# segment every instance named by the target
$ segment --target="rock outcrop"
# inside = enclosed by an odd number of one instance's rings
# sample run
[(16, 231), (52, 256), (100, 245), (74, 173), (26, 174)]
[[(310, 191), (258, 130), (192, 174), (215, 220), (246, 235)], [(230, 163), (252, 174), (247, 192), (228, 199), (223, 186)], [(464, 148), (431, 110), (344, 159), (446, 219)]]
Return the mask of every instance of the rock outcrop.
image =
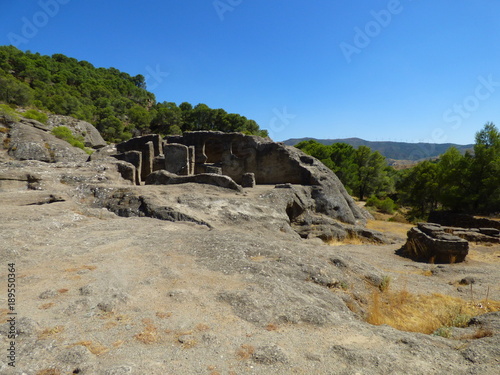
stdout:
[(18, 160), (37, 160), (45, 162), (73, 162), (84, 161), (88, 159), (88, 155), (83, 150), (73, 147), (66, 142), (57, 138), (49, 132), (27, 123), (16, 123), (10, 129), (8, 141), (3, 144), (8, 143), (8, 151), (9, 155)]
[(85, 121), (76, 119), (72, 117), (68, 116), (58, 115), (50, 115), (47, 122), (47, 128), (50, 130), (56, 127), (60, 126), (64, 126), (70, 129), (75, 137), (83, 137), (85, 146), (91, 148), (98, 149), (107, 145), (106, 141), (102, 137), (98, 130), (91, 124)]
[(209, 173), (205, 173), (188, 176), (178, 175), (162, 170), (151, 173), (148, 177), (145, 182), (148, 185), (170, 185), (175, 184), (196, 183), (212, 185), (227, 188), (240, 192), (244, 189), (227, 176)]
[(468, 253), (469, 245), (467, 241), (461, 238), (445, 232), (445, 230), (440, 224), (426, 223), (419, 223), (417, 227), (412, 228), (408, 233), (408, 239), (402, 250), (403, 255), (416, 260), (432, 263), (455, 263), (464, 261)]
[(429, 221), (446, 226), (452, 227), (469, 228), (494, 228), (500, 230), (500, 221), (486, 218), (481, 218), (475, 217), (471, 215), (447, 211), (432, 211), (429, 216)]

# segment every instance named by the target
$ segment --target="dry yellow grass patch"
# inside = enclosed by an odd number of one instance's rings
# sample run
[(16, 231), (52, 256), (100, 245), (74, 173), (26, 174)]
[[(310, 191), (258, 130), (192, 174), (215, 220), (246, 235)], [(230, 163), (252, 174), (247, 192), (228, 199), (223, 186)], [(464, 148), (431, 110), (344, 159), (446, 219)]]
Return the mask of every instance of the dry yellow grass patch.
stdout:
[(83, 346), (87, 348), (91, 353), (97, 356), (99, 356), (108, 352), (109, 350), (108, 348), (104, 346), (99, 343), (94, 343), (91, 341), (81, 341), (71, 345), (72, 346)]
[(98, 266), (87, 265), (83, 265), (83, 266), (71, 268), (65, 269), (65, 272), (77, 272), (83, 270), (88, 270), (92, 271), (96, 269), (97, 267)]
[(264, 328), (268, 331), (277, 331), (279, 329), (278, 325), (277, 325), (273, 323), (270, 323)]
[(250, 358), (254, 354), (255, 350), (254, 346), (246, 344), (242, 344), (238, 350), (237, 349), (236, 356), (241, 360), (246, 360)]
[(38, 307), (38, 309), (45, 310), (49, 309), (55, 305), (55, 303), (54, 302), (50, 302), (45, 304), (44, 304)]
[(144, 319), (143, 322), (145, 325), (144, 329), (139, 333), (134, 336), (135, 339), (145, 344), (152, 344), (158, 342), (159, 338), (158, 330), (151, 320), (147, 319)]
[(368, 313), (367, 322), (371, 324), (378, 325), (386, 324), (403, 331), (418, 332), (429, 334), (435, 332), (439, 327), (465, 326), (472, 317), (489, 312), (500, 311), (500, 301), (488, 301), (474, 302), (468, 301), (458, 298), (435, 293), (431, 295), (418, 295), (410, 293), (405, 290), (400, 291), (387, 291), (383, 293), (376, 291), (373, 293), (372, 302), (369, 308)]
[(65, 327), (63, 326), (55, 326), (57, 327), (48, 328), (44, 329), (40, 334), (39, 332), (38, 339), (41, 340), (46, 339), (50, 337), (58, 334), (63, 332), (65, 329)]
[(207, 324), (201, 323), (200, 323), (196, 325), (195, 329), (198, 331), (202, 332), (210, 330), (210, 328)]
[(166, 312), (156, 312), (156, 316), (161, 319), (165, 319), (171, 317), (172, 315), (172, 313), (170, 312), (164, 313)]
[(385, 221), (375, 220), (371, 220), (367, 222), (366, 228), (371, 230), (375, 230), (383, 233), (387, 233), (394, 234), (399, 236), (406, 237), (407, 232), (415, 225), (396, 222)]
[(270, 257), (263, 255), (256, 255), (258, 256), (253, 256), (249, 258), (251, 260), (255, 262), (262, 262), (271, 261), (275, 261), (279, 260), (279, 257)]
[(354, 245), (359, 245), (366, 244), (366, 241), (364, 241), (360, 238), (356, 236), (356, 237), (349, 236), (342, 240), (334, 239), (332, 239), (328, 241), (326, 241), (327, 244), (331, 246)]
[(60, 370), (56, 369), (45, 369), (37, 371), (36, 375), (61, 375), (61, 374)]
[(116, 348), (121, 347), (124, 343), (124, 341), (123, 340), (119, 340), (113, 343), (112, 344), (113, 347)]

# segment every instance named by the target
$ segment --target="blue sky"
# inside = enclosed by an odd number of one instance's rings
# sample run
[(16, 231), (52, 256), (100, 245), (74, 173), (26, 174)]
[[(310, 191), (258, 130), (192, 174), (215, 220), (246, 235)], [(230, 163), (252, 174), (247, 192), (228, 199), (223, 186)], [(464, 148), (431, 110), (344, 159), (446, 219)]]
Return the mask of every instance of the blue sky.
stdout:
[(48, 55), (59, 53), (89, 62), (98, 67), (114, 67), (132, 75), (141, 74), (147, 77), (148, 89), (154, 92), (158, 101), (202, 103), (246, 116), (268, 130), (275, 141), (301, 137), (332, 138), (358, 137), (363, 139), (445, 143), (473, 143), (475, 134), (489, 120), (500, 126), (500, 3), (496, 0), (358, 0), (115, 0), (24, 0), (20, 1), (3, 1), (0, 17), (0, 45), (14, 44), (21, 49)]

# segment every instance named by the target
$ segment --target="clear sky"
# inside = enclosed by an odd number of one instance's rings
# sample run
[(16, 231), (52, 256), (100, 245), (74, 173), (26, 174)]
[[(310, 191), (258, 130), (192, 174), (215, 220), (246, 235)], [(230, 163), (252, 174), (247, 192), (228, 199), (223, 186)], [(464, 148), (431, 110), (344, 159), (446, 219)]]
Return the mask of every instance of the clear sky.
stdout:
[(154, 92), (158, 101), (202, 103), (252, 118), (277, 141), (298, 137), (336, 138), (358, 137), (363, 139), (466, 144), (474, 142), (474, 135), (489, 120), (500, 126), (500, 0), (152, 0), (2, 0), (0, 19), (0, 45), (14, 44), (20, 49), (50, 55), (58, 53), (90, 62), (97, 67), (114, 67), (132, 75), (141, 74), (147, 77), (148, 90)]

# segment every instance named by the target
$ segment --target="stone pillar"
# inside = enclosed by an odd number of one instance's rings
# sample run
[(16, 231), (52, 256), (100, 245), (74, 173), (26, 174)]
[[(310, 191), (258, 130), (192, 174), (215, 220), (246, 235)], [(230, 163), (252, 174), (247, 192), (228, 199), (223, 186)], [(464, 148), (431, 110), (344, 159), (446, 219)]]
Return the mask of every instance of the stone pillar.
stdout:
[(142, 155), (142, 161), (141, 178), (144, 182), (145, 181), (148, 175), (153, 172), (153, 162), (155, 155), (154, 147), (154, 143), (152, 141), (148, 141), (141, 149)]
[(252, 188), (254, 187), (256, 183), (255, 178), (255, 174), (253, 173), (244, 173), (242, 177), (241, 186), (244, 187), (248, 188)]
[(195, 146), (189, 146), (188, 150), (189, 154), (188, 159), (189, 165), (189, 169), (188, 174), (190, 175), (194, 175), (195, 173), (195, 155), (196, 149), (195, 151)]
[(164, 144), (165, 168), (166, 171), (180, 175), (189, 175), (189, 149), (187, 146), (180, 144)]

